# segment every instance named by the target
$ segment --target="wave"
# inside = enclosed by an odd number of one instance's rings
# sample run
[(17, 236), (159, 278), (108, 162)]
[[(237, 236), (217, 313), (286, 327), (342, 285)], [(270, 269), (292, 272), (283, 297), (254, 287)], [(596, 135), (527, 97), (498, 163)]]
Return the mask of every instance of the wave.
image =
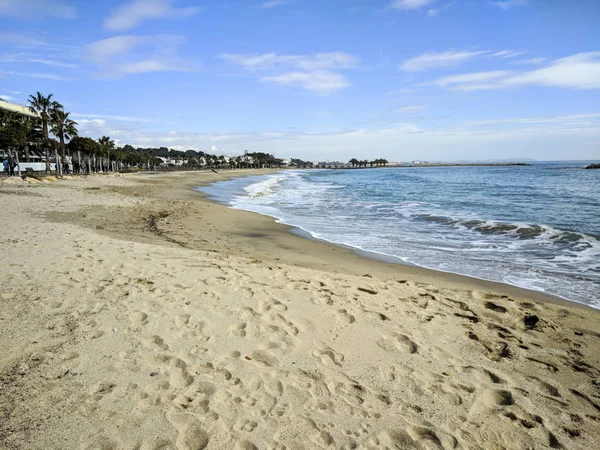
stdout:
[(280, 175), (271, 177), (264, 181), (258, 182), (245, 187), (244, 190), (250, 198), (263, 197), (273, 194), (274, 189), (282, 184), (284, 180), (285, 180), (289, 177), (285, 175)]
[[(357, 171), (350, 174), (298, 171), (293, 171), (253, 179), (251, 185), (238, 186), (226, 203), (235, 208), (268, 215), (280, 222), (303, 230), (316, 238), (370, 252), (396, 258), (411, 264), (544, 291), (598, 307), (597, 288), (600, 282), (600, 235), (584, 233), (595, 229), (588, 227), (577, 231), (536, 223), (488, 219), (500, 212), (525, 219), (553, 218), (548, 214), (523, 214), (524, 209), (512, 208), (512, 204), (502, 198), (486, 196), (480, 191), (472, 199), (464, 189), (448, 192), (429, 188), (419, 191), (413, 181), (397, 186)], [(538, 210), (554, 207), (543, 198), (536, 205)], [(561, 222), (567, 223), (574, 216), (565, 216)], [(570, 221), (578, 229), (579, 222)]]

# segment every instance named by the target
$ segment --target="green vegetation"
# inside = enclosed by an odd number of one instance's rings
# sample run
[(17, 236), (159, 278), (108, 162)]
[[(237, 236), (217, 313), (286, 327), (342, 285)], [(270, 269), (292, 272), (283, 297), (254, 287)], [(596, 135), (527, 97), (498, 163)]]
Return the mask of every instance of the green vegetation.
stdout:
[(372, 161), (364, 160), (357, 160), (356, 158), (352, 158), (349, 162), (352, 166), (353, 168), (356, 167), (358, 168), (363, 167), (376, 167), (385, 166), (389, 163), (388, 160), (384, 159), (377, 159)]
[[(262, 152), (247, 152), (234, 158), (193, 150), (181, 151), (169, 149), (165, 147), (153, 148), (135, 148), (129, 144), (118, 148), (114, 140), (105, 135), (96, 140), (78, 135), (77, 124), (60, 103), (54, 100), (52, 94), (46, 96), (38, 92), (28, 98), (29, 109), (37, 114), (38, 118), (25, 117), (20, 114), (0, 110), (0, 149), (5, 149), (16, 158), (23, 157), (20, 161), (31, 162), (31, 150), (38, 154), (37, 159), (46, 162), (46, 172), (50, 173), (51, 163), (56, 163), (56, 173), (60, 175), (65, 171), (72, 171), (76, 173), (89, 173), (123, 171), (148, 170), (159, 167), (163, 169), (194, 169), (209, 168), (214, 169), (229, 168), (233, 169), (246, 168), (276, 168), (284, 166), (283, 160)], [(310, 163), (295, 159), (297, 167), (313, 166)]]

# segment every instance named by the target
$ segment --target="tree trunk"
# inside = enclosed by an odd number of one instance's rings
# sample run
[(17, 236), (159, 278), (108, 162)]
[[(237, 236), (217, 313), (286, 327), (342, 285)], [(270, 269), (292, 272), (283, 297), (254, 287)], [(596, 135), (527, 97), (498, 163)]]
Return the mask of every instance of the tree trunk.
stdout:
[(21, 177), (21, 171), (19, 158), (18, 151), (15, 151), (15, 161), (17, 165), (18, 176)]
[(92, 172), (91, 155), (88, 154), (87, 158), (88, 168), (88, 173), (90, 176)]
[(62, 171), (61, 162), (59, 159), (59, 156), (57, 150), (54, 151), (55, 155), (55, 161), (56, 167), (55, 169), (56, 175), (62, 175)]
[(30, 162), (30, 159), (29, 146), (27, 143), (24, 148), (25, 158), (25, 160), (26, 162)]
[(46, 120), (44, 120), (43, 123), (43, 135), (44, 141), (43, 141), (46, 160), (46, 173), (49, 173), (50, 171), (49, 151), (48, 146), (48, 124)]
[(61, 151), (61, 160), (64, 160), (65, 158), (65, 146), (64, 137), (64, 133), (61, 132), (59, 136)]
[(77, 153), (78, 161), (78, 173), (81, 172), (81, 155), (79, 149)]

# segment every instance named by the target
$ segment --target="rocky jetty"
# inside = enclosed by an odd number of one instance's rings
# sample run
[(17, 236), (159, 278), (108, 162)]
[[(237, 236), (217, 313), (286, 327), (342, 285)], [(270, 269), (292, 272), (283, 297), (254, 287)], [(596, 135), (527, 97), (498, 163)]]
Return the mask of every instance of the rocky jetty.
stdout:
[(591, 164), (587, 166), (586, 165), (585, 169), (600, 169), (600, 164)]

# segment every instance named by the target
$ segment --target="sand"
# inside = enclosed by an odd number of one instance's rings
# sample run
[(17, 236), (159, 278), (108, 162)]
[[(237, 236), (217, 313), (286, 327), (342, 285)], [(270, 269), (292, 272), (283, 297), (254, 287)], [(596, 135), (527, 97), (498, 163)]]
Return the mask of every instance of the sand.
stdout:
[[(230, 209), (203, 199), (192, 187), (229, 175), (201, 173), (105, 176), (25, 183), (13, 181), (0, 185), (2, 242), (0, 257), (0, 448), (13, 449), (355, 449), (585, 449), (600, 448), (600, 314), (596, 311), (509, 286), (367, 259), (345, 249), (295, 236), (269, 218)], [(235, 177), (258, 172), (235, 171)]]

